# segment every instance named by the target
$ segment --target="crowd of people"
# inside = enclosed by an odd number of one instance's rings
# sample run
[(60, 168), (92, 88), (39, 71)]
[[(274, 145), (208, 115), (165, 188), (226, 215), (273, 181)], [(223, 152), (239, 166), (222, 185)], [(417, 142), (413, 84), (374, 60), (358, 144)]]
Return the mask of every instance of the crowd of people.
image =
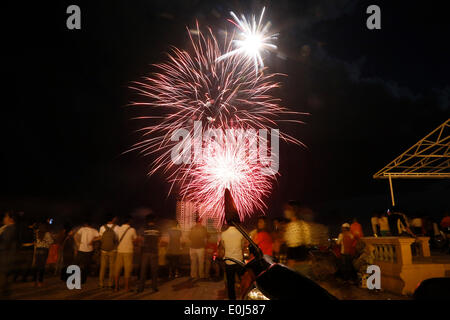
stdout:
[[(371, 226), (372, 236), (377, 237), (409, 237), (428, 236), (432, 241), (432, 246), (434, 240), (440, 237), (446, 242), (446, 249), (449, 254), (450, 230), (450, 217), (448, 213), (443, 217), (440, 223), (434, 221), (430, 218), (419, 215), (410, 218), (397, 207), (393, 207), (386, 212), (374, 213), (371, 218)], [(338, 249), (337, 256), (339, 257), (337, 275), (344, 280), (355, 280), (357, 272), (364, 275), (366, 266), (371, 264), (371, 258), (364, 250), (364, 242), (358, 240), (364, 236), (362, 227), (355, 217), (351, 224), (347, 223), (342, 224), (340, 233), (336, 242)], [(412, 254), (416, 254), (416, 242), (411, 245)]]
[[(87, 220), (76, 228), (66, 224), (55, 230), (50, 219), (28, 225), (24, 228), (19, 225), (20, 216), (10, 211), (5, 213), (0, 231), (0, 287), (3, 297), (9, 294), (9, 276), (14, 281), (27, 281), (31, 275), (35, 287), (44, 286), (45, 275), (49, 273), (60, 276), (61, 280), (66, 281), (68, 276), (66, 270), (69, 265), (78, 265), (81, 270), (81, 284), (86, 283), (88, 277), (97, 276), (99, 288), (143, 292), (149, 275), (152, 291), (156, 293), (161, 276), (161, 248), (164, 248), (164, 259), (169, 280), (185, 275), (189, 276), (191, 281), (225, 279), (229, 299), (236, 299), (236, 283), (241, 280), (242, 270), (239, 264), (252, 259), (252, 253), (248, 250), (249, 244), (241, 232), (233, 226), (224, 225), (221, 230), (208, 231), (199, 215), (190, 230), (182, 230), (176, 221), (172, 220), (163, 226), (153, 212), (145, 216), (145, 223), (139, 227), (130, 216), (123, 217), (107, 216), (105, 222), (96, 228)], [(370, 263), (370, 258), (364, 251), (364, 243), (360, 240), (364, 235), (363, 228), (357, 219), (342, 224), (340, 232), (334, 242), (326, 226), (315, 222), (313, 212), (300, 206), (297, 201), (291, 201), (285, 205), (282, 217), (270, 220), (266, 217), (258, 217), (255, 229), (247, 232), (264, 254), (310, 277), (314, 252), (332, 252), (336, 258), (336, 269), (334, 275), (347, 281), (354, 281), (357, 270)], [(371, 221), (372, 232), (375, 237), (427, 235), (427, 222), (418, 216), (411, 219), (394, 207), (386, 213), (372, 215)], [(440, 223), (439, 229), (450, 230), (450, 217), (447, 213)], [(188, 271), (182, 268), (184, 255), (189, 259)], [(138, 281), (131, 281), (133, 274)]]

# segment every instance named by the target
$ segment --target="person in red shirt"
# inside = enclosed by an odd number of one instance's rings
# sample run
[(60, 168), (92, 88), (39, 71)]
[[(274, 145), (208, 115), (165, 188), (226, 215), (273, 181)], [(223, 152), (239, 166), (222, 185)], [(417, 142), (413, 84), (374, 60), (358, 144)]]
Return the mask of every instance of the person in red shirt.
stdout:
[(354, 218), (352, 223), (350, 226), (350, 231), (353, 235), (355, 238), (357, 240), (363, 237), (363, 232), (361, 224), (358, 222), (356, 218)]
[(352, 264), (352, 259), (355, 252), (355, 248), (356, 240), (354, 234), (350, 230), (350, 226), (347, 222), (342, 225), (342, 232), (339, 234), (337, 244), (340, 245), (341, 251), (340, 250), (341, 255), (340, 256), (338, 266), (338, 276), (346, 281), (351, 280), (355, 275)]
[(450, 228), (450, 213), (446, 213), (442, 220), (441, 220), (440, 224), (441, 228), (446, 229)]
[(258, 217), (257, 228), (257, 232), (254, 236), (254, 240), (257, 245), (259, 246), (263, 253), (263, 254), (267, 255), (272, 256), (273, 252), (273, 243), (272, 238), (268, 231), (267, 230), (267, 222), (265, 217), (260, 217), (259, 219)]

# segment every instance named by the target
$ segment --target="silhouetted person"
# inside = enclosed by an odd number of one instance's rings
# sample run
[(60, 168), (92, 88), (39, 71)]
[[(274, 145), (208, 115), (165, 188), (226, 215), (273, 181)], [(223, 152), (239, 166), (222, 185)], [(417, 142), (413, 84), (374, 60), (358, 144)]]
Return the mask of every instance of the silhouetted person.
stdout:
[(196, 279), (205, 277), (204, 270), (205, 265), (204, 261), (205, 257), (205, 249), (207, 237), (207, 232), (206, 228), (202, 225), (199, 217), (196, 218), (196, 224), (192, 228), (189, 235), (190, 243), (190, 249), (191, 271), (191, 278)]
[(356, 240), (358, 240), (364, 236), (361, 224), (357, 221), (357, 218), (353, 218), (352, 224), (350, 226), (350, 232), (352, 233)]
[(179, 276), (179, 268), (181, 253), (181, 239), (182, 233), (176, 221), (173, 221), (171, 226), (168, 231), (169, 240), (168, 244), (166, 258), (167, 256), (169, 271), (169, 278), (175, 278)]
[(377, 237), (381, 236), (380, 230), (379, 219), (379, 214), (376, 212), (375, 211), (372, 215), (371, 220), (371, 224), (372, 232), (375, 237)]
[(36, 232), (35, 247), (35, 285), (38, 287), (42, 287), (44, 278), (45, 268), (49, 252), (50, 247), (53, 243), (53, 239), (49, 231), (48, 232), (48, 227), (47, 223), (40, 223), (38, 228)]
[(138, 292), (142, 292), (144, 290), (148, 267), (150, 266), (151, 272), (152, 284), (152, 288), (154, 292), (158, 291), (157, 281), (158, 279), (158, 254), (159, 244), (161, 236), (161, 232), (159, 228), (156, 224), (156, 217), (152, 214), (146, 215), (146, 225), (143, 232), (142, 253), (140, 271), (140, 276), (138, 288)]
[(16, 219), (15, 215), (11, 212), (5, 212), (3, 219), (3, 225), (0, 229), (0, 297), (4, 298), (8, 297), (9, 293), (8, 275), (14, 265), (14, 259), (16, 254), (17, 244), (17, 240)]
[(89, 274), (92, 261), (94, 248), (93, 246), (93, 242), (99, 239), (99, 234), (97, 230), (91, 227), (88, 221), (85, 221), (82, 227), (76, 232), (75, 236), (75, 240), (77, 244), (77, 263), (80, 267), (81, 271), (81, 283), (85, 283)]
[[(232, 226), (224, 227), (221, 236), (220, 246), (224, 251), (224, 258), (231, 258), (241, 262), (243, 262), (243, 249), (245, 240), (242, 234), (238, 231), (236, 227)], [(230, 300), (236, 300), (235, 283), (235, 278), (238, 272), (241, 267), (233, 261), (227, 260), (225, 262), (225, 269), (227, 286), (228, 296)]]
[(252, 238), (255, 243), (256, 243), (265, 255), (272, 256), (273, 254), (273, 243), (271, 234), (268, 232), (267, 219), (264, 217), (259, 217), (257, 221), (257, 227), (256, 232), (253, 233)]
[(17, 261), (16, 268), (14, 276), (14, 281), (19, 281), (20, 279), (24, 282), (28, 281), (28, 277), (32, 274), (34, 250), (34, 225), (29, 225), (26, 223), (18, 224), (17, 230), (19, 230), (19, 240), (17, 256), (18, 260)]
[(66, 235), (63, 241), (61, 255), (62, 253), (61, 270), (61, 280), (66, 282), (69, 275), (67, 273), (67, 267), (71, 265), (75, 264), (75, 256), (77, 248), (76, 241), (75, 243), (74, 237), (75, 231), (73, 230), (71, 225), (67, 224), (63, 227), (66, 231)]
[(309, 251), (308, 248), (312, 243), (311, 230), (310, 225), (298, 217), (299, 206), (296, 201), (291, 201), (285, 207), (284, 216), (291, 221), (286, 226), (284, 234), (284, 239), (287, 246), (287, 262), (289, 267), (292, 267), (297, 264), (303, 264), (307, 263)]
[(408, 222), (406, 217), (404, 214), (399, 212), (398, 208), (394, 207), (393, 209), (388, 212), (388, 218), (389, 228), (392, 236), (415, 236), (411, 230), (410, 230)]
[(131, 225), (132, 219), (129, 215), (124, 221), (124, 222), (117, 230), (118, 235), (119, 239), (117, 247), (117, 253), (115, 267), (115, 290), (118, 291), (119, 289), (119, 280), (122, 269), (124, 269), (124, 275), (125, 291), (130, 291), (129, 286), (129, 282), (131, 275), (133, 267), (134, 245), (137, 238), (137, 234), (135, 229)]
[(353, 234), (350, 230), (350, 226), (347, 222), (342, 225), (342, 231), (338, 237), (337, 244), (340, 245), (340, 254), (339, 269), (338, 274), (345, 280), (352, 280), (354, 272), (352, 262), (353, 255), (355, 254), (356, 240), (355, 236)]
[(107, 223), (101, 226), (99, 232), (100, 239), (101, 243), (101, 257), (100, 264), (99, 283), (99, 287), (104, 287), (104, 277), (107, 268), (108, 270), (108, 287), (111, 288), (113, 287), (114, 277), (114, 268), (117, 251), (117, 247), (119, 238), (117, 231), (118, 226), (116, 225), (117, 217), (109, 217)]

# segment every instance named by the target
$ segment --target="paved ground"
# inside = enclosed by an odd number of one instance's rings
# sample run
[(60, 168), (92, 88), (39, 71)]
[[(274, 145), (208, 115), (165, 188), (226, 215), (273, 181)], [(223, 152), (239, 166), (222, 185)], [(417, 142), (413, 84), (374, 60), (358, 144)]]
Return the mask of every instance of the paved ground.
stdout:
[(335, 280), (325, 282), (320, 282), (320, 285), (326, 289), (335, 296), (339, 299), (344, 300), (410, 300), (411, 298), (407, 296), (403, 296), (381, 290), (370, 290), (358, 287), (354, 285), (348, 285), (341, 281)]
[[(213, 300), (225, 298), (225, 289), (223, 281), (214, 282), (212, 281), (191, 281), (186, 277), (180, 278), (160, 284), (159, 292), (153, 293), (151, 289), (146, 289), (143, 293), (131, 292), (127, 293), (123, 291), (115, 292), (110, 289), (104, 289), (98, 288), (96, 278), (89, 278), (87, 282), (80, 290), (68, 290), (65, 283), (55, 277), (45, 279), (45, 286), (41, 288), (35, 288), (31, 282), (13, 284), (11, 299), (44, 300), (77, 299), (100, 300), (166, 300)], [(151, 284), (148, 280), (147, 285)]]
[[(44, 288), (35, 288), (31, 282), (13, 284), (11, 299), (42, 300), (59, 300), (63, 299), (88, 300), (191, 300), (222, 300), (226, 298), (225, 285), (223, 281), (191, 281), (186, 277), (160, 283), (159, 288), (159, 292), (154, 293), (148, 288), (141, 293), (137, 293), (136, 291), (127, 293), (123, 291), (115, 292), (109, 289), (104, 289), (98, 288), (96, 278), (89, 278), (86, 284), (82, 286), (82, 290), (69, 290), (62, 281), (55, 277), (51, 277), (46, 279)], [(410, 298), (381, 291), (378, 292), (360, 288), (353, 285), (345, 285), (344, 283), (336, 281), (320, 282), (320, 284), (326, 289), (340, 299), (347, 300), (405, 300)], [(148, 280), (147, 285), (150, 284)]]

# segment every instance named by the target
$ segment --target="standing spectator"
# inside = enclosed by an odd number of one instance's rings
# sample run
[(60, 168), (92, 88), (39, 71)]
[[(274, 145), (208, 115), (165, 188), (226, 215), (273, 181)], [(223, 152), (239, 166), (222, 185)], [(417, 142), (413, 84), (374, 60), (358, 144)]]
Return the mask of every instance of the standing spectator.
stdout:
[[(446, 212), (443, 218), (440, 223), (440, 226), (445, 235), (446, 239), (447, 237), (447, 242), (450, 243), (450, 213), (448, 212)], [(450, 252), (450, 246), (447, 245), (448, 249), (449, 254)], [(436, 229), (438, 229), (437, 226), (437, 222), (436, 225)]]
[(68, 276), (67, 271), (67, 267), (74, 264), (76, 255), (77, 247), (74, 237), (75, 233), (71, 225), (67, 223), (64, 227), (66, 231), (66, 236), (64, 240), (63, 239), (61, 254), (62, 254), (61, 269), (60, 279), (66, 283)]
[(363, 232), (361, 224), (357, 221), (357, 218), (353, 218), (353, 221), (351, 225), (350, 226), (350, 231), (353, 235), (354, 236), (356, 241), (363, 237)]
[(50, 247), (53, 243), (53, 239), (49, 231), (48, 232), (48, 227), (47, 223), (41, 223), (38, 228), (36, 232), (35, 249), (35, 278), (36, 280), (35, 285), (38, 287), (42, 287), (45, 270), (46, 263), (48, 256)]
[(307, 207), (302, 207), (299, 211), (297, 216), (301, 218), (306, 224), (308, 228), (310, 236), (308, 240), (308, 245), (311, 247), (315, 247), (324, 249), (329, 247), (329, 234), (328, 229), (325, 225), (315, 222), (314, 221), (315, 214), (311, 209)]
[(219, 265), (215, 263), (214, 256), (217, 253), (218, 249), (218, 233), (215, 231), (208, 233), (208, 235), (207, 242), (205, 250), (205, 274), (208, 279), (212, 279), (211, 274), (211, 268), (213, 268), (214, 274), (214, 278), (216, 278), (220, 277), (220, 272)]
[(6, 212), (3, 218), (3, 225), (0, 229), (0, 298), (9, 296), (8, 274), (11, 270), (13, 268), (17, 245), (17, 232), (15, 224), (16, 223), (16, 219), (15, 215), (11, 212)]
[(49, 231), (52, 237), (53, 241), (49, 249), (48, 257), (46, 262), (46, 266), (47, 270), (51, 270), (55, 275), (57, 271), (57, 268), (58, 254), (61, 237), (61, 236), (60, 232), (56, 233), (53, 225), (54, 219), (50, 218), (46, 220), (46, 223), (48, 227), (48, 231)]
[(391, 234), (388, 217), (387, 216), (385, 212), (381, 213), (379, 220), (380, 233), (382, 237), (388, 236), (392, 235)]
[(339, 269), (338, 274), (345, 280), (350, 280), (352, 277), (353, 266), (352, 265), (352, 257), (355, 252), (356, 240), (354, 236), (350, 230), (350, 226), (347, 222), (342, 225), (342, 231), (338, 237), (337, 244), (340, 245), (340, 254), (341, 254), (340, 258)]
[(56, 255), (55, 270), (54, 274), (57, 275), (60, 271), (61, 273), (62, 263), (63, 257), (62, 256), (64, 239), (65, 241), (67, 234), (70, 230), (67, 230), (67, 225), (65, 225), (55, 234), (54, 239), (54, 246), (56, 243)]
[(104, 287), (104, 278), (107, 267), (108, 269), (108, 287), (111, 288), (113, 287), (114, 275), (114, 266), (116, 257), (118, 240), (118, 235), (117, 230), (118, 226), (116, 225), (117, 217), (109, 217), (108, 222), (104, 225), (100, 227), (99, 234), (101, 241), (101, 251), (99, 281), (99, 286), (100, 288)]
[(371, 218), (371, 224), (373, 235), (376, 237), (381, 236), (380, 230), (379, 219), (380, 218), (378, 213), (376, 212), (374, 212)]
[(201, 223), (201, 219), (197, 216), (196, 223), (192, 228), (189, 235), (190, 245), (190, 250), (191, 272), (191, 278), (196, 279), (200, 278), (201, 279), (205, 277), (204, 273), (204, 269), (205, 263), (204, 264), (205, 254), (205, 249), (207, 237), (207, 231), (205, 227)]
[(117, 253), (115, 265), (115, 290), (118, 291), (120, 287), (119, 286), (119, 280), (122, 269), (124, 269), (124, 275), (125, 291), (130, 291), (129, 286), (129, 279), (130, 279), (133, 267), (133, 263), (134, 243), (137, 239), (137, 234), (135, 229), (130, 225), (132, 220), (130, 215), (125, 220), (125, 221), (121, 226), (117, 228), (117, 232), (119, 239), (117, 249)]
[(297, 215), (299, 206), (296, 202), (290, 202), (286, 207), (284, 213), (286, 218), (290, 220), (285, 229), (284, 237), (287, 247), (287, 262), (288, 266), (292, 267), (298, 262), (305, 262), (308, 258), (308, 247), (311, 243), (311, 234), (310, 229), (307, 223), (303, 220), (299, 220)]
[(411, 221), (410, 226), (411, 224), (411, 229), (415, 235), (424, 235), (425, 233), (423, 222), (423, 219), (418, 215), (416, 215)]
[[(224, 253), (224, 258), (230, 258), (243, 262), (243, 254), (244, 238), (242, 234), (233, 226), (229, 226), (222, 232), (221, 237), (220, 246)], [(236, 299), (235, 284), (235, 277), (239, 270), (240, 266), (234, 262), (226, 259), (225, 264), (226, 281), (227, 285), (228, 297), (231, 301)]]
[(271, 234), (273, 243), (273, 255), (276, 261), (277, 262), (282, 263), (286, 263), (281, 261), (281, 256), (284, 256), (285, 250), (284, 238), (284, 226), (280, 218), (276, 218), (272, 220), (273, 229)]
[(28, 278), (33, 272), (34, 243), (35, 236), (34, 231), (33, 224), (29, 225), (28, 223), (22, 223), (22, 227), (16, 227), (20, 234), (19, 236), (18, 255), (19, 260), (17, 262), (17, 271), (14, 276), (14, 281), (18, 281), (19, 277), (22, 277), (22, 282), (27, 282)]
[(97, 230), (91, 227), (89, 222), (85, 221), (80, 229), (76, 232), (75, 237), (75, 241), (77, 245), (77, 263), (80, 267), (81, 271), (81, 282), (83, 285), (86, 281), (90, 271), (90, 267), (92, 262), (93, 253), (94, 249), (93, 244), (94, 241), (99, 240), (99, 234)]
[(388, 211), (388, 219), (389, 227), (390, 231), (393, 236), (403, 236), (407, 235), (414, 236), (414, 235), (410, 229), (407, 220), (406, 216), (402, 213), (399, 212), (397, 208), (393, 208), (393, 209)]
[(259, 217), (257, 221), (257, 228), (256, 233), (253, 238), (254, 241), (262, 251), (264, 255), (272, 256), (273, 254), (273, 247), (272, 238), (268, 231), (267, 222), (266, 218), (264, 217)]
[(168, 261), (169, 275), (170, 279), (179, 277), (179, 268), (181, 253), (181, 241), (182, 233), (176, 220), (171, 221), (171, 226), (168, 231), (168, 236), (169, 238), (167, 250), (167, 254), (166, 256)]
[(146, 215), (146, 225), (143, 232), (142, 253), (140, 271), (140, 276), (138, 288), (138, 292), (142, 292), (144, 290), (148, 267), (150, 266), (151, 270), (152, 286), (153, 291), (156, 292), (158, 291), (157, 283), (158, 277), (158, 254), (159, 244), (161, 237), (161, 232), (155, 222), (157, 218), (152, 214)]
[(445, 230), (450, 230), (450, 213), (448, 212), (446, 212), (440, 223), (440, 227)]

